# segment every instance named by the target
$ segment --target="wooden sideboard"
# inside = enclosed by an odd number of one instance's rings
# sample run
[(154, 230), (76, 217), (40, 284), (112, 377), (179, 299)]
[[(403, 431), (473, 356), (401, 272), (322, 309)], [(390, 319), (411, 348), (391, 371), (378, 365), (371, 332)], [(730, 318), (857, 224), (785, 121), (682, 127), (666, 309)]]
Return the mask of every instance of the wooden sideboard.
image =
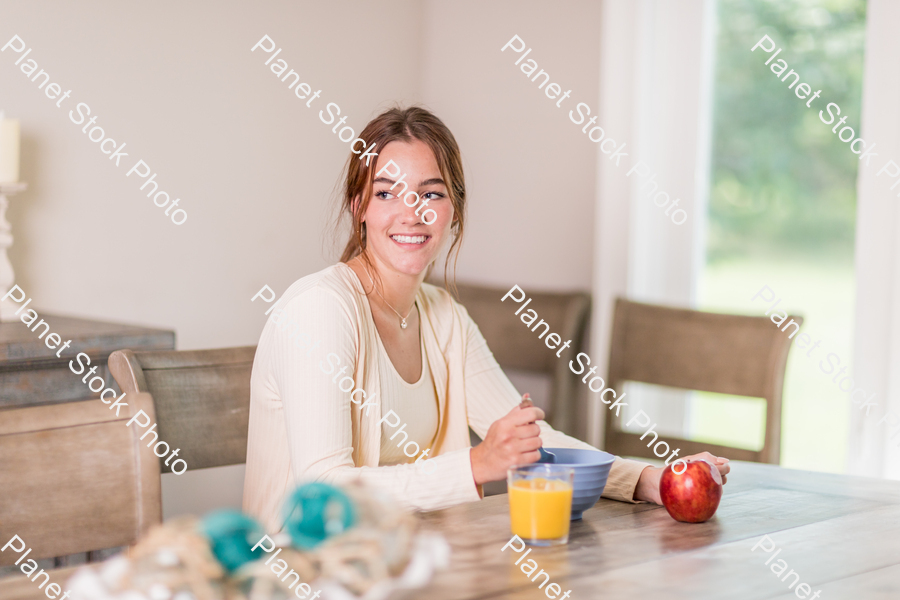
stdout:
[(58, 403), (95, 398), (100, 394), (91, 392), (79, 376), (69, 369), (69, 362), (81, 351), (91, 358), (91, 366), (99, 365), (96, 374), (105, 378), (108, 386), (119, 390), (107, 369), (108, 356), (114, 351), (127, 348), (135, 350), (166, 350), (175, 348), (175, 331), (53, 315), (41, 313), (41, 317), (51, 325), (50, 331), (57, 333), (64, 341), (71, 339), (73, 343), (57, 357), (57, 350), (49, 349), (43, 340), (20, 321), (0, 323), (0, 408)]

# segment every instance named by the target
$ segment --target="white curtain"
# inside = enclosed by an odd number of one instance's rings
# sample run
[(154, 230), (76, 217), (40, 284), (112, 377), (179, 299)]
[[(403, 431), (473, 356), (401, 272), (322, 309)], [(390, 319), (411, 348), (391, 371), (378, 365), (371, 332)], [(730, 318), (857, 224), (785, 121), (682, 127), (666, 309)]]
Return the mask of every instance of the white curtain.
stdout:
[(900, 168), (877, 175), (889, 159), (900, 166), (900, 72), (897, 68), (897, 59), (900, 55), (900, 39), (895, 28), (900, 21), (900, 4), (894, 0), (868, 0), (862, 114), (862, 136), (868, 143), (876, 143), (878, 155), (868, 167), (861, 163), (859, 168), (856, 240), (856, 269), (857, 287), (854, 352), (854, 381), (858, 387), (862, 387), (877, 406), (867, 408), (868, 415), (855, 404), (851, 412), (848, 471), (853, 474), (900, 479), (900, 321), (900, 211), (898, 194), (900, 187), (889, 189), (898, 179), (889, 177), (890, 173), (900, 172)]
[[(601, 29), (600, 117), (598, 123), (620, 144), (626, 141), (628, 156), (617, 165), (600, 152), (598, 169), (591, 357), (606, 371), (614, 299), (618, 295), (652, 303), (693, 306), (697, 279), (703, 259), (709, 158), (714, 12), (713, 0), (681, 0), (677, 2), (604, 0)], [(685, 407), (684, 394), (676, 392), (677, 400), (629, 393), (633, 404), (639, 403), (665, 431), (682, 434)], [(673, 222), (674, 209), (658, 208), (641, 188), (651, 179), (673, 200), (677, 198), (688, 217), (681, 225)], [(599, 445), (606, 406), (591, 397), (589, 441)], [(651, 169), (646, 177), (626, 174), (639, 159)]]

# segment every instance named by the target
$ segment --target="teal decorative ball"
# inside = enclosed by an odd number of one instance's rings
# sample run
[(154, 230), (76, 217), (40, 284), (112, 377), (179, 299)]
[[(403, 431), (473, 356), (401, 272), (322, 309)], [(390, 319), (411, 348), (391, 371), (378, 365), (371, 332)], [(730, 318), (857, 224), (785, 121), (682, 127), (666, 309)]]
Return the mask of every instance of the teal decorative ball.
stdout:
[(339, 534), (353, 526), (356, 521), (356, 511), (349, 497), (339, 489), (330, 485), (316, 482), (305, 484), (299, 487), (287, 498), (284, 508), (285, 523), (284, 528), (291, 538), (294, 547), (305, 550), (313, 549), (330, 536)]
[(202, 519), (200, 526), (202, 532), (209, 538), (211, 549), (214, 555), (227, 571), (232, 572), (244, 564), (260, 557), (264, 553), (261, 548), (250, 550), (265, 535), (265, 531), (260, 524), (250, 517), (238, 511), (230, 510), (212, 512)]

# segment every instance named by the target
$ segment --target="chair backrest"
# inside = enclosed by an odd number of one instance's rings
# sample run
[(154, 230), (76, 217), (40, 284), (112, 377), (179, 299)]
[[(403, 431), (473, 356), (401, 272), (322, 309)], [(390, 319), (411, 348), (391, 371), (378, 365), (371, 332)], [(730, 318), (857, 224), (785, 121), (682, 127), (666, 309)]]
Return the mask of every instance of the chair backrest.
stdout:
[[(250, 393), (250, 375), (256, 346), (207, 350), (133, 352), (129, 350), (116, 351), (109, 358), (109, 369), (121, 389), (128, 392), (147, 392), (152, 395), (156, 411), (159, 436), (173, 448), (180, 448), (179, 457), (185, 459), (188, 470), (244, 463), (246, 459)], [(160, 461), (161, 472), (170, 472), (171, 468)]]
[[(681, 448), (681, 457), (706, 450), (735, 459), (778, 464), (780, 458), (781, 404), (784, 374), (791, 341), (789, 334), (797, 329), (783, 332), (768, 318), (709, 313), (631, 302), (620, 298), (616, 300), (609, 366), (609, 385), (621, 393), (625, 380), (685, 389), (764, 398), (766, 402), (766, 427), (763, 449), (756, 451), (666, 437), (667, 443)], [(614, 454), (657, 458), (638, 434), (626, 433), (616, 427), (615, 418), (606, 419), (605, 449)], [(799, 326), (803, 321), (801, 317), (789, 316)]]
[[(0, 410), (0, 533), (4, 543), (17, 534), (32, 551), (27, 557), (38, 559), (131, 545), (152, 525), (162, 522), (159, 460), (139, 438), (145, 430), (135, 425), (126, 426), (126, 422), (140, 410), (155, 420), (152, 398), (145, 394), (128, 394), (123, 400), (127, 405), (119, 415), (99, 399), (43, 406)], [(12, 564), (21, 556), (7, 551), (0, 554), (0, 565)]]
[[(552, 376), (551, 398), (546, 420), (555, 428), (562, 431), (571, 431), (574, 425), (576, 400), (578, 391), (577, 377), (568, 367), (568, 361), (556, 356), (557, 351), (550, 349), (538, 336), (545, 328), (535, 333), (514, 313), (522, 305), (500, 301), (509, 290), (457, 283), (459, 299), (479, 328), (498, 363), (505, 368), (517, 369), (540, 372)], [(564, 341), (573, 340), (568, 352), (577, 352), (583, 346), (590, 309), (590, 296), (584, 292), (564, 293), (541, 293), (527, 293), (532, 300), (526, 308), (535, 310), (540, 319), (531, 326), (536, 326), (541, 319), (550, 324), (549, 333), (557, 333)]]

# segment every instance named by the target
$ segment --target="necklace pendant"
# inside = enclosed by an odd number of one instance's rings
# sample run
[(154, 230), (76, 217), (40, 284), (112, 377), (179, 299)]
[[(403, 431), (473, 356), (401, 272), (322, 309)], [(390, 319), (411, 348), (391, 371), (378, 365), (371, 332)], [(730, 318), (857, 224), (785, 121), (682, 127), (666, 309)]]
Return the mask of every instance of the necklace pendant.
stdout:
[(401, 320), (401, 324), (400, 324), (402, 329), (406, 329), (407, 327), (407, 322), (405, 318), (402, 318)]

